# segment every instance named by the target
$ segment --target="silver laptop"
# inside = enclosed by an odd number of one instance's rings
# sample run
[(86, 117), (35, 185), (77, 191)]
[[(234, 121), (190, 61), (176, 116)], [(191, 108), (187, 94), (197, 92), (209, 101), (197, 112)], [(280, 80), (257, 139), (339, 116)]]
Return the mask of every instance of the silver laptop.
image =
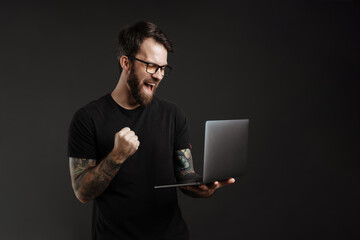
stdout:
[(196, 177), (179, 181), (170, 184), (154, 186), (156, 188), (161, 188), (182, 186), (206, 184), (218, 181), (226, 180), (232, 177), (238, 177), (244, 173), (246, 164), (247, 149), (248, 131), (249, 119), (241, 119), (237, 120), (216, 120), (206, 121), (205, 128), (204, 160), (203, 171), (203, 177)]

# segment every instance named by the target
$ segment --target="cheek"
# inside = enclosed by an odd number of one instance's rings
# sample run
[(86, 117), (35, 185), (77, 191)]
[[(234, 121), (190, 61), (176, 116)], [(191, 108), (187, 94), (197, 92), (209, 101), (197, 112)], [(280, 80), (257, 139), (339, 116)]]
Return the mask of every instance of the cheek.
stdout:
[(149, 77), (147, 75), (143, 74), (136, 74), (136, 78), (137, 76), (138, 83), (143, 83), (144, 81), (149, 79)]

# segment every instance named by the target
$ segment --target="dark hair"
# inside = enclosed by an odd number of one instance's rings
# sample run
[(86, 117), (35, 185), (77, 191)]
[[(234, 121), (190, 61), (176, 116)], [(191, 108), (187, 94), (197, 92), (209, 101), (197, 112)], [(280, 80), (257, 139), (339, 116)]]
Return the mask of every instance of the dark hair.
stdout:
[(118, 60), (124, 55), (129, 55), (134, 56), (138, 52), (143, 41), (147, 38), (152, 38), (156, 41), (162, 44), (168, 52), (173, 52), (173, 46), (172, 44), (165, 34), (161, 31), (159, 27), (152, 23), (144, 21), (140, 21), (131, 26), (127, 27), (120, 31), (118, 38), (117, 55)]

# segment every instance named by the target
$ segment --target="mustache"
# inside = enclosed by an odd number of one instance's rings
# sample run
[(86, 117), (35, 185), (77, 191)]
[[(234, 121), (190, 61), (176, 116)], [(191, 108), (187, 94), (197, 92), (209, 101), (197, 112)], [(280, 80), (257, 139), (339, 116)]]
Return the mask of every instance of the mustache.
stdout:
[(157, 84), (159, 81), (159, 80), (152, 78), (147, 78), (142, 81), (143, 82), (152, 82)]

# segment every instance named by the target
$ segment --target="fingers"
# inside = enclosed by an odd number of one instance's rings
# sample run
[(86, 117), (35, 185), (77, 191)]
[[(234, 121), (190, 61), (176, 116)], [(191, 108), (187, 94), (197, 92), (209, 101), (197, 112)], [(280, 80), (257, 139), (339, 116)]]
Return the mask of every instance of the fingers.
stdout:
[(138, 142), (138, 137), (135, 133), (135, 132), (130, 129), (129, 127), (126, 127), (122, 129), (118, 132), (119, 137), (124, 139), (126, 141), (135, 144), (133, 145), (138, 147), (140, 144), (139, 140)]
[(136, 150), (138, 149), (140, 145), (140, 141), (139, 141), (137, 136), (135, 134), (135, 136), (132, 141)]
[(128, 132), (123, 136), (126, 141), (134, 143), (138, 140), (138, 136), (136, 135), (135, 134), (133, 131), (130, 131)]
[(118, 132), (119, 137), (123, 138), (128, 141), (133, 139), (134, 136), (136, 136), (136, 138), (138, 137), (134, 134), (136, 133), (130, 129), (131, 128), (126, 127), (122, 129)]
[(212, 183), (208, 184), (204, 184), (195, 186), (186, 186), (183, 188), (189, 189), (187, 190), (195, 189), (199, 189), (203, 191), (214, 190), (215, 190), (227, 185), (232, 184), (236, 181), (235, 180), (234, 178), (229, 178), (228, 180), (220, 181), (216, 181)]
[(230, 178), (227, 180), (222, 181), (218, 182), (220, 181), (215, 181), (215, 182), (208, 185), (209, 188), (215, 190), (227, 185), (235, 183), (235, 179), (234, 178)]
[(114, 156), (118, 157), (120, 160), (118, 161), (124, 161), (130, 156), (134, 154), (138, 149), (140, 145), (140, 143), (137, 135), (129, 127), (125, 127), (115, 134), (114, 146), (113, 151), (112, 150)]
[(218, 189), (226, 185), (227, 185), (231, 184), (235, 182), (235, 179), (233, 178), (229, 178), (228, 180), (222, 181), (216, 181), (212, 183), (193, 186), (185, 186), (179, 187), (185, 190), (190, 191), (193, 193), (192, 196), (203, 197), (209, 197), (213, 195), (216, 191)]
[(201, 184), (203, 185), (199, 185), (198, 188), (199, 188), (203, 191), (208, 191), (209, 189), (209, 187), (205, 184)]
[(215, 182), (205, 185), (208, 189), (209, 190), (216, 190), (221, 187), (220, 183), (217, 181), (216, 180)]
[(120, 137), (122, 137), (126, 135), (127, 133), (131, 131), (132, 130), (128, 127), (125, 127), (118, 132), (118, 133)]
[(219, 183), (221, 187), (227, 185), (235, 183), (235, 179), (233, 178), (228, 178), (230, 179), (226, 180), (219, 182)]

